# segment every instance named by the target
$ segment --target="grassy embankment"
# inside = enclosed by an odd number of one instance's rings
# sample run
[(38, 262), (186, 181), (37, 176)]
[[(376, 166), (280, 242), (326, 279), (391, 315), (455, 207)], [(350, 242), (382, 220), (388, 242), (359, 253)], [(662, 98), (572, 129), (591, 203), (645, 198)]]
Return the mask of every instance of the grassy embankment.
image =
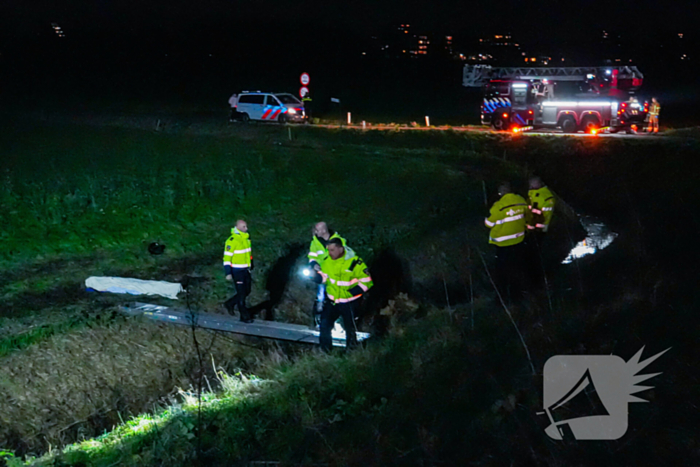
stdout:
[[(0, 329), (0, 356), (3, 360), (2, 386), (11, 397), (4, 404), (0, 433), (4, 446), (23, 452), (35, 452), (100, 433), (130, 414), (148, 411), (179, 387), (190, 387), (197, 372), (188, 331), (128, 320), (114, 314), (114, 305), (128, 299), (99, 297), (82, 291), (81, 282), (90, 275), (112, 275), (190, 282), (190, 300), (196, 309), (217, 310), (229, 292), (220, 272), (221, 245), (236, 217), (247, 217), (254, 237), (257, 268), (253, 304), (266, 299), (266, 273), (298, 243), (306, 244), (311, 223), (323, 217), (342, 231), (369, 262), (388, 245), (411, 244), (428, 230), (459, 222), (452, 214), (473, 202), (468, 197), (480, 193), (480, 180), (470, 180), (439, 160), (445, 151), (432, 142), (412, 150), (402, 143), (396, 150), (381, 139), (368, 146), (348, 146), (332, 137), (317, 137), (313, 131), (290, 144), (285, 130), (273, 127), (217, 138), (111, 129), (100, 130), (69, 127), (20, 128), (3, 138), (2, 241), (2, 309)], [(232, 343), (220, 336), (203, 333), (204, 346), (227, 372), (256, 370), (269, 344), (255, 350)], [(305, 323), (312, 293), (297, 280), (278, 307), (278, 319)], [(153, 257), (145, 249), (155, 239), (167, 245), (165, 256)]]
[[(347, 464), (494, 463), (494, 459), (524, 459), (558, 466), (588, 460), (664, 459), (693, 449), (686, 419), (677, 415), (656, 425), (647, 423), (669, 407), (671, 396), (690, 396), (678, 368), (690, 362), (676, 359), (674, 380), (659, 384), (668, 397), (632, 414), (630, 424), (644, 427), (615, 445), (589, 447), (548, 443), (535, 411), (541, 410), (540, 377), (533, 377), (515, 331), (489, 290), (473, 246), (483, 245), (481, 180), (524, 175), (524, 171), (498, 161), (503, 154), (543, 173), (564, 197), (613, 223), (622, 234), (619, 246), (572, 267), (556, 269), (550, 277), (550, 300), (541, 289), (527, 300), (511, 304), (538, 371), (549, 356), (564, 353), (618, 353), (627, 359), (641, 344), (662, 345), (674, 338), (660, 331), (657, 313), (673, 305), (679, 309), (672, 322), (688, 317), (688, 296), (675, 294), (675, 275), (658, 283), (670, 262), (660, 260), (666, 252), (653, 243), (659, 231), (646, 222), (653, 218), (652, 202), (695, 193), (685, 182), (653, 201), (640, 196), (650, 173), (666, 182), (668, 177), (620, 156), (652, 157), (656, 151), (674, 149), (674, 162), (686, 161), (698, 151), (694, 143), (585, 142), (573, 140), (505, 140), (448, 134), (412, 135), (302, 132), (293, 144), (283, 142), (284, 135), (271, 128), (259, 131), (254, 141), (237, 138), (215, 139), (131, 134), (126, 147), (110, 149), (115, 158), (93, 166), (96, 187), (127, 186), (108, 197), (90, 200), (71, 223), (59, 216), (53, 229), (80, 224), (93, 237), (74, 236), (75, 250), (85, 252), (66, 256), (62, 264), (88, 257), (71, 272), (112, 271), (173, 280), (192, 271), (207, 279), (192, 291), (198, 306), (212, 307), (226, 295), (225, 285), (216, 282), (220, 244), (229, 223), (240, 211), (249, 218), (264, 265), (282, 256), (287, 238), (305, 242), (309, 224), (321, 216), (337, 224), (369, 261), (388, 244), (408, 258), (417, 289), (426, 292), (423, 298), (452, 297), (444, 310), (402, 298), (389, 307), (394, 323), (389, 338), (347, 358), (314, 355), (277, 357), (280, 362), (249, 366), (259, 378), (230, 377), (220, 373), (217, 394), (208, 396), (201, 418), (190, 401), (131, 421), (99, 439), (87, 441), (43, 462), (139, 465), (227, 464), (256, 459)], [(280, 307), (281, 319), (301, 319), (303, 287), (297, 283), (297, 294), (288, 294)], [(21, 310), (33, 286), (18, 273), (5, 293)], [(30, 270), (37, 262), (31, 244), (4, 260)], [(13, 353), (19, 358), (57, 350), (55, 336)], [(156, 238), (168, 245), (168, 261), (148, 257), (142, 243)], [(142, 154), (151, 141), (154, 157), (139, 161), (139, 175), (121, 165), (125, 154)], [(120, 229), (118, 238), (97, 224), (93, 203)], [(117, 320), (100, 327), (110, 333), (117, 325), (149, 329), (150, 325)], [(682, 350), (698, 321), (690, 321), (676, 343)], [(140, 204), (140, 211), (130, 210), (139, 227), (134, 229), (123, 213)], [(144, 190), (140, 173), (159, 173)], [(166, 168), (164, 155), (191, 170)], [(41, 188), (33, 193), (62, 193), (76, 181), (52, 190)], [(41, 307), (26, 307), (27, 315), (43, 316)], [(228, 160), (229, 147), (238, 145), (235, 159)], [(125, 197), (118, 210), (108, 204)], [(97, 133), (96, 142), (116, 133)], [(239, 182), (218, 190), (231, 177)], [(635, 272), (622, 266), (635, 260)], [(139, 336), (146, 347), (154, 344), (144, 336)], [(233, 374), (235, 363), (222, 367)], [(646, 228), (635, 237), (636, 224)], [(234, 173), (218, 170), (233, 165)], [(192, 203), (197, 209), (177, 209)], [(47, 271), (34, 267), (38, 277)], [(624, 174), (621, 184), (610, 183)], [(166, 199), (163, 207), (153, 197)]]

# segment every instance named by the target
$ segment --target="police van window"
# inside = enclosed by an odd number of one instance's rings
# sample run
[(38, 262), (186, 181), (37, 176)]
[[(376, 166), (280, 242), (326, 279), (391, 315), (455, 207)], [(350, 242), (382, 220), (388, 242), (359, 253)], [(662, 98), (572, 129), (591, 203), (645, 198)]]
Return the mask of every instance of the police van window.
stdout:
[(279, 105), (278, 101), (272, 96), (267, 96), (267, 100), (266, 105), (277, 106)]
[(298, 99), (296, 99), (293, 95), (287, 94), (279, 94), (275, 96), (284, 104), (298, 104), (300, 103)]
[(248, 94), (244, 94), (239, 97), (238, 103), (241, 104), (263, 104), (264, 100), (264, 95)]

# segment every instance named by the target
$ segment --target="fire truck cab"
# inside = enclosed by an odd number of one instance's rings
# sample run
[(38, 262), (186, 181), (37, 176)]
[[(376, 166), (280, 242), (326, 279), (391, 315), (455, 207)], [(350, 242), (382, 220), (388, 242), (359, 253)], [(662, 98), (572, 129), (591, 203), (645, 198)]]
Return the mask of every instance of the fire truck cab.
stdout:
[(526, 81), (518, 80), (507, 80), (498, 79), (490, 81), (484, 85), (484, 98), (481, 109), (481, 124), (490, 125), (497, 130), (506, 130), (514, 124), (522, 126), (533, 126), (536, 118), (535, 112), (538, 102), (535, 97), (532, 84)]
[(484, 94), (481, 110), (481, 123), (499, 130), (527, 127), (538, 128), (557, 128), (568, 133), (580, 131), (594, 132), (607, 127), (611, 132), (624, 131), (633, 132), (636, 126), (642, 127), (649, 110), (649, 102), (640, 102), (631, 94), (642, 85), (642, 76), (635, 67), (599, 68), (522, 68), (512, 69), (488, 67), (480, 78), (471, 73), (468, 80), (465, 72), (465, 86), (470, 82), (485, 81), (482, 87)]

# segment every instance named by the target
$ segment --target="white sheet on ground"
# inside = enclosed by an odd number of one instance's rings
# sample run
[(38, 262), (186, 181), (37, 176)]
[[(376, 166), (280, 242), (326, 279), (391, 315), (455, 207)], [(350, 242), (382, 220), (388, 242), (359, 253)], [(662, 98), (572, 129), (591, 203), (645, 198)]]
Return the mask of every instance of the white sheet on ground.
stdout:
[(104, 277), (92, 276), (85, 280), (86, 288), (90, 288), (102, 292), (106, 292), (139, 295), (159, 295), (168, 298), (177, 299), (177, 293), (185, 291), (180, 283), (174, 283), (163, 281), (155, 281), (116, 277)]

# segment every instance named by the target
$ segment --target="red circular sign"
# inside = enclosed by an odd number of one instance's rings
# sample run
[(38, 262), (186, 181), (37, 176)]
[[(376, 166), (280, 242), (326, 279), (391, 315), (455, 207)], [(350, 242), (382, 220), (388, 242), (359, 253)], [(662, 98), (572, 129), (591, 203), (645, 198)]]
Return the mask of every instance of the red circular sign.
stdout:
[(300, 81), (303, 86), (307, 86), (310, 82), (310, 77), (308, 73), (302, 73), (300, 77)]
[(302, 98), (307, 94), (309, 93), (309, 89), (306, 87), (304, 86), (300, 88), (299, 93), (300, 97), (302, 97)]

